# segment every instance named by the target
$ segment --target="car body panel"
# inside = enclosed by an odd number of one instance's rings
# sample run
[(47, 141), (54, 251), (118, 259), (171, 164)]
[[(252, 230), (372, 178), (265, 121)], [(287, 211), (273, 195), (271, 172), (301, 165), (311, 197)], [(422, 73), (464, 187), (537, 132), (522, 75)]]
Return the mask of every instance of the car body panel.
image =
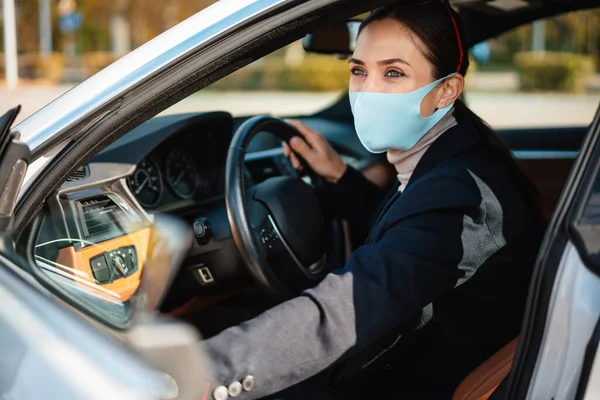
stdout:
[(600, 278), (587, 268), (572, 243), (568, 243), (564, 251), (557, 275), (557, 282), (551, 301), (551, 313), (545, 328), (546, 333), (539, 356), (538, 366), (534, 372), (528, 398), (535, 399), (549, 399), (564, 400), (574, 398), (577, 390), (587, 343), (592, 335), (600, 314)]
[(59, 398), (66, 399), (158, 399), (170, 390), (168, 377), (152, 370), (137, 356), (127, 348), (108, 339), (101, 332), (39, 292), (11, 271), (17, 266), (0, 255), (0, 299), (3, 305), (0, 310), (0, 397), (8, 400), (17, 399)]

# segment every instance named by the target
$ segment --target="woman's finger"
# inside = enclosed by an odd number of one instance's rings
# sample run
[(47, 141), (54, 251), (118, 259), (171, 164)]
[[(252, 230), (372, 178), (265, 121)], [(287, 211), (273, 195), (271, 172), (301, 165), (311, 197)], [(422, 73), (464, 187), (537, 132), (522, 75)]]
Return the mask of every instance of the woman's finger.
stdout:
[(287, 157), (294, 168), (298, 170), (302, 170), (303, 166), (302, 165), (296, 156), (291, 150), (289, 146), (286, 142), (283, 142), (282, 145), (285, 157)]
[(308, 143), (310, 145), (316, 144), (321, 136), (320, 134), (306, 126), (305, 124), (300, 121), (296, 120), (285, 120), (285, 122), (293, 126), (304, 138)]
[(292, 164), (292, 165), (295, 169), (300, 170), (302, 169), (302, 165), (299, 160), (294, 153), (291, 153), (290, 156), (290, 160)]
[(284, 156), (289, 158), (290, 154), (290, 149), (286, 142), (282, 142), (282, 144)]
[(310, 162), (313, 157), (313, 149), (307, 144), (305, 140), (298, 136), (294, 136), (290, 141), (290, 145), (293, 150), (306, 160)]

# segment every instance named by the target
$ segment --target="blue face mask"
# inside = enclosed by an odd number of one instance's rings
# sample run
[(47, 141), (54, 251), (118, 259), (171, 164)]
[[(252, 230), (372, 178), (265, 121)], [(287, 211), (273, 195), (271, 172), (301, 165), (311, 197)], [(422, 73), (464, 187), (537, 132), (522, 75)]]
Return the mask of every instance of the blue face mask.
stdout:
[(351, 108), (354, 116), (355, 126), (358, 136), (363, 146), (372, 153), (382, 153), (390, 149), (406, 150), (411, 148), (435, 125), (443, 118), (452, 107), (454, 103), (437, 110), (429, 117), (423, 118), (420, 113), (420, 105), (425, 96), (443, 80), (453, 75), (454, 73), (411, 92), (405, 93), (349, 92)]

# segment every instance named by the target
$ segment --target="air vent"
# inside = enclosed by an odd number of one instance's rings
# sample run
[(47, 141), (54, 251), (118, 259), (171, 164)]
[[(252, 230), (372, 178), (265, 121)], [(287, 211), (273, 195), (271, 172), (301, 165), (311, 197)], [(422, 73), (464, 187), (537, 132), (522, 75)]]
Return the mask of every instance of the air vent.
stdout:
[(102, 196), (78, 202), (78, 206), (80, 213), (84, 238), (102, 236), (108, 234), (118, 234), (123, 231), (123, 222), (129, 218), (124, 210), (120, 207), (108, 196)]
[(84, 165), (78, 169), (69, 176), (66, 180), (67, 182), (71, 182), (83, 179), (88, 177), (89, 175), (89, 169), (87, 165)]

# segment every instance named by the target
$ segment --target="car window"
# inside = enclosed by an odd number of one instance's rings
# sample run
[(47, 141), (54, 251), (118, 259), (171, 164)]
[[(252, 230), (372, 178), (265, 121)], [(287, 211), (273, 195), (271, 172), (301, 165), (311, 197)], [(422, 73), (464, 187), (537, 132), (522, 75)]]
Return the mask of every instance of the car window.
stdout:
[(349, 72), (347, 60), (331, 55), (305, 53), (301, 41), (296, 41), (236, 71), (206, 88), (192, 95), (164, 111), (162, 115), (190, 112), (221, 110), (229, 112), (236, 116), (267, 114), (278, 116), (289, 115), (304, 115), (314, 113), (337, 101), (348, 89)]
[(494, 128), (564, 127), (588, 126), (600, 101), (600, 76), (598, 72), (600, 47), (600, 9), (570, 13), (521, 26), (495, 38), (477, 45), (471, 48), (472, 67), (466, 79), (465, 98), (470, 107)]
[[(598, 71), (598, 55), (600, 51), (600, 10), (575, 12), (539, 21), (519, 27), (471, 48), (471, 66), (466, 81), (465, 98), (471, 108), (494, 128), (562, 127), (587, 126), (592, 118), (600, 98), (600, 75)], [(322, 109), (336, 101), (347, 89), (349, 74), (346, 61), (331, 55), (306, 54), (299, 40), (246, 66), (166, 110), (162, 114), (207, 111), (218, 109), (230, 112), (235, 116), (262, 114), (282, 115), (309, 114)]]

